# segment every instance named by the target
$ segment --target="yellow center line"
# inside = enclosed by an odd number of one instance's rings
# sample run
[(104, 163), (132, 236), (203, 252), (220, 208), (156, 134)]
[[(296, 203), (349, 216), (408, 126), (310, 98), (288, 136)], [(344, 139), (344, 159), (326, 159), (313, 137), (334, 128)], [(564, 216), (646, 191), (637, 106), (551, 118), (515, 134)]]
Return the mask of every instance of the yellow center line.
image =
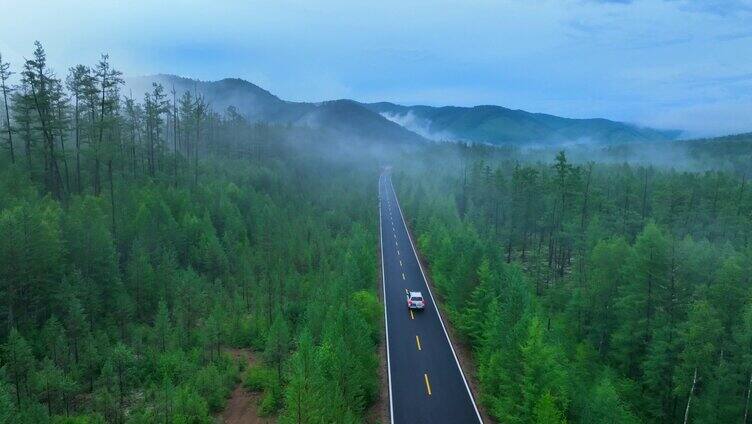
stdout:
[(398, 257), (400, 255), (400, 251), (398, 249), (397, 251)]
[(400, 266), (403, 267), (403, 264), (401, 260), (399, 260)]
[(416, 339), (417, 348), (420, 352), (422, 350), (419, 336), (417, 334), (415, 337)]
[(404, 273), (402, 273), (402, 277), (404, 281), (406, 278)]
[(429, 379), (427, 373), (424, 373), (424, 376), (427, 392), (430, 397), (432, 393), (430, 384)]
[(410, 314), (412, 320), (413, 319), (414, 321), (414, 317), (413, 310), (411, 309), (409, 310)]

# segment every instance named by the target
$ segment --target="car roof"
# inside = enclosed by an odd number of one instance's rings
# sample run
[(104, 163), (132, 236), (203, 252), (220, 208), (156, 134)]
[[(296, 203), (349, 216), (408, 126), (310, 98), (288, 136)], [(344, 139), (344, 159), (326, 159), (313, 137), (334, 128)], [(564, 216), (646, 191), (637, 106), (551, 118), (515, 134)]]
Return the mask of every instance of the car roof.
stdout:
[(411, 291), (410, 293), (409, 291), (410, 297), (423, 297), (421, 292), (417, 291)]

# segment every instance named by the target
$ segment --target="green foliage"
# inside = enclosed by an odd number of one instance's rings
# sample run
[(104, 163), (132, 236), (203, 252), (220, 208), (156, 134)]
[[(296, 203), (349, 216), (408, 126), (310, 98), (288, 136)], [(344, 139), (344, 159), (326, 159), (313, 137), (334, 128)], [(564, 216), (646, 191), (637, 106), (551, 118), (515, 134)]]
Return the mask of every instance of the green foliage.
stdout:
[(174, 423), (187, 424), (209, 424), (213, 423), (213, 419), (209, 413), (209, 408), (206, 401), (195, 391), (188, 387), (182, 387), (175, 392), (174, 403), (174, 410), (172, 419)]
[(426, 150), (426, 161), (449, 164), (441, 169), (397, 161), (394, 167), (403, 171), (394, 177), (405, 214), (411, 220), (433, 280), (452, 323), (472, 348), (480, 387), (480, 400), (500, 422), (583, 422), (587, 423), (682, 422), (688, 402), (690, 422), (731, 422), (744, 420), (750, 377), (750, 292), (752, 191), (743, 176), (727, 171), (683, 172), (653, 167), (572, 162), (568, 153), (549, 154), (552, 162), (542, 163), (537, 155), (480, 147), (444, 146)]
[(247, 369), (244, 379), (244, 386), (251, 391), (260, 391), (277, 385), (276, 373), (274, 369), (260, 365), (254, 365)]
[[(237, 365), (227, 352), (227, 348), (254, 349), (262, 362), (248, 370), (245, 383), (262, 392), (262, 412), (288, 418), (295, 393), (305, 393), (327, 406), (316, 416), (319, 422), (361, 421), (367, 405), (375, 399), (378, 386), (376, 349), (381, 332), (381, 310), (376, 293), (377, 276), (375, 191), (377, 168), (361, 169), (327, 154), (322, 131), (251, 122), (234, 110), (215, 112), (201, 96), (183, 92), (177, 110), (171, 110), (164, 87), (155, 84), (142, 102), (120, 96), (120, 75), (105, 55), (96, 66), (75, 66), (64, 83), (48, 68), (44, 51), (38, 43), (12, 99), (15, 158), (0, 155), (0, 326), (1, 359), (0, 408), (12, 404), (3, 420), (22, 423), (53, 422), (208, 423), (222, 410), (244, 364)], [(350, 320), (340, 316), (341, 299), (351, 299), (355, 308)], [(297, 360), (304, 355), (305, 372)], [(347, 372), (358, 381), (347, 381)]]
[(370, 291), (361, 290), (352, 294), (352, 306), (356, 312), (355, 313), (361, 316), (365, 321), (374, 344), (377, 344), (381, 338), (383, 318), (383, 308), (375, 294)]
[(568, 421), (564, 417), (563, 412), (558, 407), (554, 398), (550, 393), (546, 392), (537, 401), (533, 413), (534, 418), (532, 422), (535, 422), (539, 424), (564, 424)]
[[(244, 385), (262, 393), (260, 409), (283, 422), (360, 422), (379, 391), (377, 349), (383, 325), (376, 289), (378, 276), (376, 190), (377, 164), (391, 163), (404, 209), (449, 320), (471, 348), (480, 387), (480, 400), (500, 422), (593, 423), (678, 422), (689, 404), (691, 422), (739, 422), (747, 415), (752, 353), (752, 310), (749, 285), (752, 272), (752, 190), (747, 182), (749, 149), (742, 138), (717, 147), (704, 142), (687, 143), (690, 154), (707, 168), (727, 159), (723, 169), (698, 172), (617, 163), (581, 163), (572, 154), (447, 144), (388, 149), (388, 153), (339, 144), (346, 153), (333, 159), (331, 134), (321, 130), (249, 122), (235, 108), (214, 112), (201, 96), (185, 92), (172, 110), (163, 86), (155, 84), (142, 103), (119, 95), (120, 76), (105, 56), (97, 66), (74, 66), (64, 84), (47, 66), (45, 50), (37, 42), (10, 100), (16, 153), (0, 156), (0, 339), (0, 420), (22, 423), (53, 422), (209, 423), (222, 408), (241, 367), (229, 358), (227, 347), (255, 350), (260, 361), (245, 371)], [(633, 147), (613, 147), (603, 154), (615, 159)]]
[(280, 390), (278, 386), (274, 386), (268, 388), (264, 391), (259, 403), (259, 415), (263, 417), (272, 415), (280, 408), (281, 404)]
[(593, 388), (591, 393), (587, 394), (588, 400), (582, 411), (581, 422), (590, 424), (603, 423), (622, 423), (627, 424), (640, 422), (625, 406), (612, 382), (610, 377), (604, 376), (598, 384)]
[(15, 406), (16, 406), (11, 398), (10, 392), (10, 388), (4, 381), (0, 379), (0, 424), (10, 424), (14, 422), (14, 418), (16, 414), (15, 410)]

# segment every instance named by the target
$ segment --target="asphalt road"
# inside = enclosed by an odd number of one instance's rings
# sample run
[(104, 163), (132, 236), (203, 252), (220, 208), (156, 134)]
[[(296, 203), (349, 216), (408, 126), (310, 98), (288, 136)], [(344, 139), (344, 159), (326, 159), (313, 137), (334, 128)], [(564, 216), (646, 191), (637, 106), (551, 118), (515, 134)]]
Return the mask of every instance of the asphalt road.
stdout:
[[(410, 423), (453, 424), (482, 422), (427, 284), (404, 220), (389, 174), (385, 172), (379, 179), (379, 199), (383, 287), (384, 291), (391, 419), (393, 424)], [(427, 304), (424, 310), (410, 312), (407, 307), (405, 289), (422, 292)]]

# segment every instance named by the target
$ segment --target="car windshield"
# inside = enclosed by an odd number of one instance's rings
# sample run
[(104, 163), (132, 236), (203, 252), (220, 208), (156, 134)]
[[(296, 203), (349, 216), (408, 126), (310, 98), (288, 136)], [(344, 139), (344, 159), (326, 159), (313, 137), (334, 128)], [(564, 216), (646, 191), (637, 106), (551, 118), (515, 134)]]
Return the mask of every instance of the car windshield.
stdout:
[(411, 300), (414, 301), (421, 301), (423, 300), (422, 297), (416, 297), (415, 296), (411, 297)]

